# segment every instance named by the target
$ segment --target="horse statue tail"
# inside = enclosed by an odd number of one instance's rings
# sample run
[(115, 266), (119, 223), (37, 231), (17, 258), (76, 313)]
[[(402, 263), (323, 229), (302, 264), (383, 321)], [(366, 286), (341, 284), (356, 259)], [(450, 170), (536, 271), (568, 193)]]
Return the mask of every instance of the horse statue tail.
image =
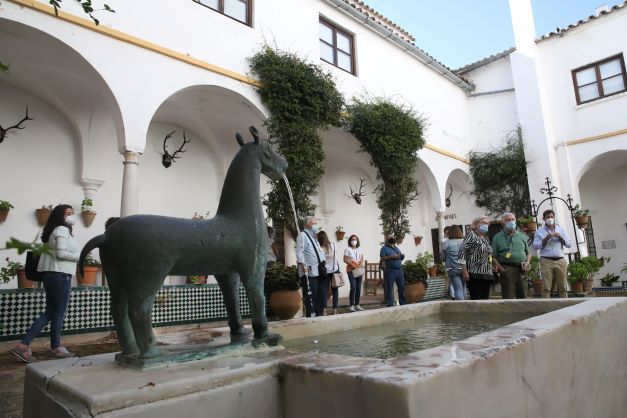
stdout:
[(86, 243), (81, 252), (77, 265), (80, 275), (83, 275), (84, 271), (83, 266), (86, 256), (94, 249), (100, 247), (105, 241), (104, 233), (93, 238)]

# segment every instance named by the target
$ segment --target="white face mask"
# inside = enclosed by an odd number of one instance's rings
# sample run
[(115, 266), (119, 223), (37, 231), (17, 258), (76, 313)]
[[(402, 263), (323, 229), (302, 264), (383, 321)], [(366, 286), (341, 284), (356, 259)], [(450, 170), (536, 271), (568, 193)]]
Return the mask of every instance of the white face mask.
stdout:
[(70, 215), (65, 217), (65, 223), (70, 226), (76, 224), (76, 219), (75, 215)]
[(545, 222), (546, 222), (546, 224), (550, 226), (553, 225), (554, 225), (555, 221), (554, 218), (547, 218)]
[(351, 242), (350, 243), (352, 247), (356, 247), (357, 246), (357, 242), (359, 241), (356, 240), (351, 240)]

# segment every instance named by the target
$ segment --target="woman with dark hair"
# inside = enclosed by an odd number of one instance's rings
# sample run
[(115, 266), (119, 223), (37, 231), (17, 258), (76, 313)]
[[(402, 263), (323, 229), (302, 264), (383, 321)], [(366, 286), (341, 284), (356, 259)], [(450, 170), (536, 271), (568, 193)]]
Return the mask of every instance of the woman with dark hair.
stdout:
[(72, 233), (72, 227), (76, 222), (73, 208), (69, 205), (58, 205), (53, 210), (42, 232), (42, 241), (49, 246), (50, 251), (41, 255), (37, 270), (43, 273), (43, 284), (46, 295), (46, 310), (36, 319), (20, 342), (9, 351), (23, 362), (33, 362), (30, 346), (32, 341), (46, 325), (50, 322), (51, 355), (57, 358), (73, 357), (74, 353), (69, 352), (60, 342), (61, 332), (70, 297), (71, 283), (72, 274), (76, 271), (76, 264), (80, 254), (80, 248)]
[(316, 235), (325, 256), (325, 264), (328, 275), (325, 283), (319, 279), (318, 288), (318, 300), (319, 304), (322, 308), (322, 313), (326, 312), (329, 287), (331, 286), (331, 288), (333, 299), (333, 314), (338, 314), (338, 301), (339, 295), (337, 287), (332, 287), (331, 282), (332, 274), (341, 272), (340, 271), (339, 263), (336, 258), (336, 244), (330, 242), (327, 235), (324, 231), (321, 231)]
[(343, 259), (347, 266), (347, 270), (350, 286), (349, 300), (351, 312), (357, 311), (361, 311), (364, 309), (359, 305), (363, 277), (365, 272), (364, 265), (364, 259), (363, 252), (360, 248), (360, 243), (359, 238), (355, 235), (351, 235), (348, 241), (349, 245), (345, 250)]
[(455, 300), (465, 300), (466, 286), (466, 282), (462, 276), (462, 267), (459, 261), (459, 251), (462, 244), (463, 234), (461, 229), (458, 225), (454, 225), (449, 228), (448, 235), (448, 239), (442, 243), (442, 253), (441, 255), (445, 263), (445, 269), (448, 275), (450, 284), (453, 288), (453, 292)]

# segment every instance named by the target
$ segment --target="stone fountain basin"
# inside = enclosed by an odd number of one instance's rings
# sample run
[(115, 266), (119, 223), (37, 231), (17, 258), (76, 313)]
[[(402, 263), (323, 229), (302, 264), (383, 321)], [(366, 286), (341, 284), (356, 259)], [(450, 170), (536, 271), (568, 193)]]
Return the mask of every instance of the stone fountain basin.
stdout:
[(592, 298), (588, 299), (502, 301), (432, 302), (310, 319), (298, 319), (271, 323), (270, 328), (287, 339), (307, 337), (412, 319), (445, 312), (477, 312), (489, 315), (517, 311), (535, 315), (528, 319), (456, 342), (386, 360), (311, 352), (295, 353), (285, 350), (254, 351), (151, 370), (139, 371), (122, 367), (114, 363), (112, 354), (37, 363), (28, 366), (26, 371), (24, 416), (177, 417), (213, 416), (218, 417), (402, 417), (560, 417), (621, 416), (627, 405), (627, 362), (624, 357), (627, 338), (627, 298)]

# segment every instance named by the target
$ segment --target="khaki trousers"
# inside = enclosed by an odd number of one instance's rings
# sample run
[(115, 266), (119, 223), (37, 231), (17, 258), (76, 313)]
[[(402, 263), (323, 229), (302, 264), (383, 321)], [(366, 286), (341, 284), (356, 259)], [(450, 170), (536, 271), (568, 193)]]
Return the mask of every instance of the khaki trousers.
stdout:
[(566, 260), (563, 258), (559, 260), (553, 260), (545, 258), (540, 258), (540, 268), (543, 284), (543, 289), (542, 296), (545, 298), (550, 298), (551, 290), (555, 282), (560, 297), (564, 298), (568, 297), (566, 286), (567, 264)]

